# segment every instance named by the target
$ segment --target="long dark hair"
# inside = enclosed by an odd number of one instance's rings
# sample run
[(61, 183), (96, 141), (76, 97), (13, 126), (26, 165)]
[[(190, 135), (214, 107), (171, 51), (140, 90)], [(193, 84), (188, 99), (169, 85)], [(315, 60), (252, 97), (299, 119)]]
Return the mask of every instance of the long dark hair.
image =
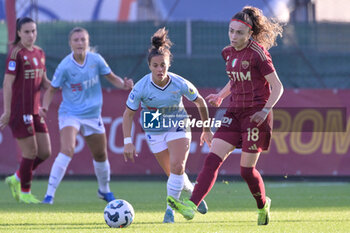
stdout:
[(170, 48), (172, 45), (172, 43), (168, 37), (168, 32), (164, 27), (162, 28), (157, 30), (157, 32), (155, 32), (151, 39), (151, 48), (149, 49), (148, 60), (149, 65), (152, 58), (153, 57), (159, 55), (168, 55), (171, 62), (172, 58), (172, 53), (170, 52)]
[(13, 43), (13, 45), (17, 45), (18, 43), (21, 39), (18, 34), (18, 31), (20, 31), (22, 27), (23, 24), (33, 22), (31, 23), (35, 23), (33, 19), (28, 17), (25, 17), (21, 18), (17, 18), (16, 22), (16, 26), (15, 39)]
[(274, 19), (269, 19), (265, 16), (264, 16), (262, 11), (258, 8), (250, 6), (246, 6), (239, 12), (232, 17), (232, 20), (237, 20), (242, 22), (248, 26), (252, 31), (252, 38), (263, 46), (268, 50), (269, 49), (276, 44), (276, 39), (278, 36), (282, 36), (283, 29), (281, 24)]

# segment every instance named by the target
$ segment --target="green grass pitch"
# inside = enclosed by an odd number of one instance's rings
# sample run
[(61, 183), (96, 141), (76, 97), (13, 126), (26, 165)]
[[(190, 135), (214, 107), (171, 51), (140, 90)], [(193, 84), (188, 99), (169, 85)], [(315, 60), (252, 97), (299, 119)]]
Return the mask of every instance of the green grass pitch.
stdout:
[[(57, 191), (54, 205), (28, 205), (16, 203), (5, 183), (1, 180), (0, 187), (0, 232), (31, 232), (35, 233), (62, 232), (170, 232), (258, 232), (350, 232), (350, 183), (328, 182), (266, 182), (267, 195), (272, 198), (271, 219), (269, 226), (257, 226), (257, 214), (255, 201), (249, 192), (247, 185), (242, 182), (225, 181), (225, 182), (218, 181), (206, 199), (210, 211), (205, 215), (197, 214), (193, 220), (187, 221), (179, 214), (175, 214), (175, 224), (163, 224), (162, 220), (165, 209), (166, 187), (166, 181), (112, 181), (111, 188), (117, 197), (128, 201), (133, 205), (135, 212), (135, 219), (132, 225), (124, 229), (116, 229), (110, 228), (104, 223), (103, 212), (106, 203), (96, 197), (97, 183), (92, 180), (82, 181), (63, 181)], [(32, 192), (40, 199), (45, 195), (47, 180), (33, 180)]]

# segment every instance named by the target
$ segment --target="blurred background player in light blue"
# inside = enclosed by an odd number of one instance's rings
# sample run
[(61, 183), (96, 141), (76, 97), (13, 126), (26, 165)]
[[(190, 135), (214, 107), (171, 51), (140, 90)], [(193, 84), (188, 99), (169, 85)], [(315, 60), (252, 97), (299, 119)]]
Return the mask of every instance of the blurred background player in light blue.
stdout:
[(69, 34), (69, 44), (73, 53), (66, 56), (57, 67), (50, 87), (45, 93), (43, 101), (43, 106), (40, 112), (40, 116), (45, 116), (53, 97), (54, 93), (61, 87), (63, 100), (60, 106), (58, 116), (59, 120), (60, 138), (61, 149), (52, 166), (49, 179), (47, 191), (43, 203), (49, 204), (53, 204), (55, 193), (74, 154), (77, 134), (81, 132), (93, 156), (93, 164), (98, 183), (98, 196), (105, 201), (109, 202), (115, 198), (109, 187), (110, 175), (110, 166), (107, 154), (107, 146), (105, 130), (101, 115), (102, 106), (103, 102), (101, 85), (99, 76), (102, 75), (117, 88), (128, 90), (133, 87), (133, 81), (126, 78), (122, 79), (113, 73), (108, 65), (102, 57), (98, 54), (90, 51), (89, 42), (89, 33), (83, 28), (78, 27), (71, 30)]
[(41, 88), (47, 89), (50, 85), (50, 81), (47, 79), (45, 61), (45, 55), (42, 49), (35, 45), (37, 37), (37, 26), (33, 19), (28, 17), (18, 18), (16, 22), (16, 33), (15, 40), (7, 58), (5, 76), (3, 84), (4, 96), (4, 111), (0, 118), (0, 130), (9, 125), (13, 135), (22, 153), (22, 157), (19, 169), (11, 176), (7, 177), (5, 181), (10, 187), (13, 197), (18, 201), (25, 203), (40, 203), (31, 193), (32, 171), (36, 169), (39, 165), (51, 155), (51, 147), (50, 140), (46, 123), (43, 118), (38, 115), (40, 103), (40, 92)]
[[(131, 131), (133, 118), (141, 103), (142, 110), (141, 114), (152, 111), (155, 117), (159, 116), (165, 112), (174, 116), (177, 114), (182, 116), (187, 115), (182, 102), (182, 95), (195, 104), (200, 114), (201, 120), (208, 120), (208, 109), (205, 101), (194, 86), (188, 81), (182, 77), (176, 74), (168, 72), (172, 56), (170, 49), (172, 43), (168, 37), (168, 32), (165, 28), (161, 28), (152, 36), (151, 41), (152, 45), (149, 50), (148, 59), (148, 64), (151, 72), (143, 77), (135, 86), (129, 95), (123, 117), (124, 151), (125, 160), (129, 160), (133, 161), (136, 154), (136, 150), (131, 138)], [(168, 177), (167, 186), (167, 194), (179, 199), (182, 189), (192, 193), (193, 187), (185, 172), (185, 166), (189, 153), (191, 138), (191, 132), (189, 128), (177, 126), (169, 128), (164, 128), (160, 131), (147, 128), (142, 124), (149, 147), (160, 165)], [(205, 142), (210, 146), (213, 135), (210, 128), (203, 127), (200, 139), (200, 146)], [(174, 223), (174, 212), (168, 205), (163, 220), (164, 223)], [(197, 209), (203, 214), (207, 212), (206, 204), (203, 200)], [(173, 117), (174, 120), (181, 120), (181, 116), (176, 119)]]

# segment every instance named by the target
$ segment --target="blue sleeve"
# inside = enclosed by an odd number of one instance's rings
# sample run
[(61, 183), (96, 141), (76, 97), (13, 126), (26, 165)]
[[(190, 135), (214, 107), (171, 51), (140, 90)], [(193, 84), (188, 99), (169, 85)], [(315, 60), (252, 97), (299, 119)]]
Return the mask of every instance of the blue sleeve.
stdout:
[(140, 102), (141, 102), (142, 94), (142, 89), (139, 87), (142, 85), (138, 85), (138, 82), (134, 87), (129, 94), (126, 104), (128, 108), (135, 111), (138, 110)]
[(192, 101), (196, 100), (198, 96), (198, 91), (194, 85), (190, 82), (188, 80), (184, 80), (182, 87), (182, 91), (181, 89), (182, 95), (184, 95), (188, 100)]
[(102, 75), (106, 75), (112, 72), (111, 71), (111, 70), (109, 66), (102, 56), (100, 54), (96, 54), (98, 55), (98, 60), (99, 74)]
[(65, 71), (63, 63), (61, 62), (56, 69), (52, 80), (51, 82), (51, 86), (55, 88), (62, 87), (63, 84), (66, 78), (64, 74), (65, 74)]

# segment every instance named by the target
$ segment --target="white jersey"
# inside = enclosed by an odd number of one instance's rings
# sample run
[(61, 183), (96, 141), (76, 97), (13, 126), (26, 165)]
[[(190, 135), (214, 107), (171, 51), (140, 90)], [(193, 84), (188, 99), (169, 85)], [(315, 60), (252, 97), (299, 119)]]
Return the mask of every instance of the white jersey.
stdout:
[[(157, 123), (162, 121), (163, 117), (170, 116), (177, 116), (172, 118), (172, 120), (176, 119), (182, 119), (187, 114), (184, 108), (182, 100), (182, 96), (185, 96), (188, 100), (193, 101), (197, 99), (198, 95), (198, 91), (191, 82), (174, 73), (168, 72), (169, 82), (164, 87), (160, 87), (152, 81), (152, 72), (146, 75), (136, 83), (130, 94), (126, 103), (127, 107), (134, 111), (138, 110), (140, 103), (142, 109), (141, 116), (142, 122), (141, 123), (143, 128), (147, 133), (158, 134), (176, 128), (177, 132), (181, 129), (175, 125), (161, 129), (156, 127)], [(151, 127), (147, 127), (147, 125), (152, 123), (156, 123)]]

